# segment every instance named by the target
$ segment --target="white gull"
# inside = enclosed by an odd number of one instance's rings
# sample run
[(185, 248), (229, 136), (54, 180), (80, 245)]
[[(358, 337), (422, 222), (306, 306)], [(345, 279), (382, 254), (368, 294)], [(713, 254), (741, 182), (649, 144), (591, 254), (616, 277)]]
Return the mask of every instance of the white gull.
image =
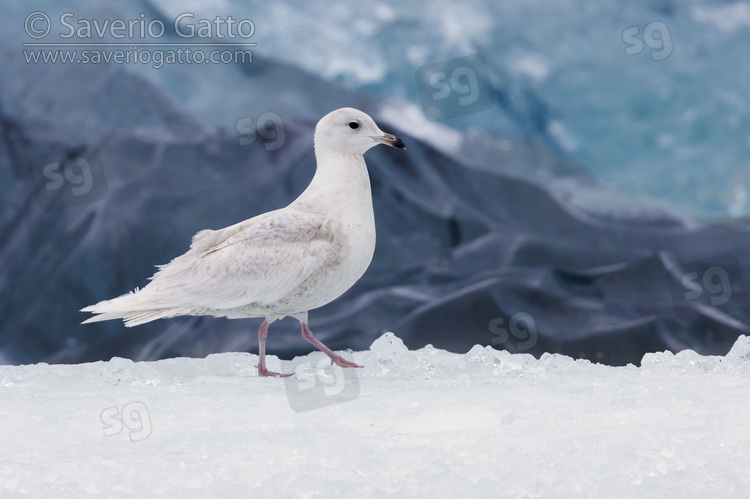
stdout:
[(303, 337), (330, 357), (332, 363), (342, 367), (363, 367), (335, 353), (314, 337), (308, 326), (308, 311), (322, 306), (336, 299), (357, 282), (369, 266), (374, 252), (376, 236), (369, 177), (363, 155), (370, 148), (381, 143), (397, 148), (406, 148), (401, 139), (381, 131), (367, 114), (352, 108), (341, 108), (323, 117), (315, 127), (314, 146), (317, 166), (315, 175), (307, 189), (287, 207), (266, 213), (220, 230), (202, 230), (194, 236), (189, 251), (160, 268), (145, 288), (81, 309), (99, 315), (89, 318), (85, 323), (122, 318), (128, 328), (158, 319), (187, 315), (207, 315), (232, 318), (265, 318), (258, 331), (259, 345), (258, 373), (262, 376), (282, 376), (266, 369), (265, 346), (269, 324), (288, 315), (300, 320)]

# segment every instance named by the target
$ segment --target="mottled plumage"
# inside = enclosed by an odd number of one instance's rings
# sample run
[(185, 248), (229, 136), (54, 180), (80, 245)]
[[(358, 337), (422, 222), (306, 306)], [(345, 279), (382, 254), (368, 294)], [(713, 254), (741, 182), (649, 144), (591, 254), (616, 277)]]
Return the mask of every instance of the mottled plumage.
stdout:
[(303, 337), (331, 357), (332, 362), (343, 367), (361, 367), (332, 352), (312, 336), (307, 325), (308, 311), (333, 301), (353, 285), (369, 266), (375, 247), (375, 229), (369, 178), (363, 155), (372, 146), (382, 143), (405, 149), (403, 142), (396, 137), (382, 132), (368, 115), (352, 108), (343, 108), (330, 113), (319, 121), (315, 133), (316, 174), (308, 187), (291, 205), (219, 230), (204, 230), (194, 236), (189, 251), (161, 267), (145, 288), (81, 309), (98, 314), (83, 323), (122, 318), (128, 327), (158, 319), (187, 315), (209, 315), (232, 318), (266, 318), (259, 330), (260, 358), (258, 367), (260, 375), (278, 375), (265, 368), (265, 340), (269, 323), (286, 316), (293, 316), (301, 322)]

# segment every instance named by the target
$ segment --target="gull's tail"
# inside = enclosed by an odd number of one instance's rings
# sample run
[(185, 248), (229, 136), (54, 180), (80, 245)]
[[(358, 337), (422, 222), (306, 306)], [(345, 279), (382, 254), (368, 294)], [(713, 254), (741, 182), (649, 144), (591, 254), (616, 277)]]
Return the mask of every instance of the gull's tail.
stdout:
[(174, 308), (147, 298), (149, 293), (144, 293), (145, 290), (137, 290), (113, 299), (103, 301), (80, 310), (84, 312), (99, 314), (86, 320), (81, 324), (117, 319), (123, 319), (126, 327), (132, 327), (158, 319), (174, 317), (181, 314)]

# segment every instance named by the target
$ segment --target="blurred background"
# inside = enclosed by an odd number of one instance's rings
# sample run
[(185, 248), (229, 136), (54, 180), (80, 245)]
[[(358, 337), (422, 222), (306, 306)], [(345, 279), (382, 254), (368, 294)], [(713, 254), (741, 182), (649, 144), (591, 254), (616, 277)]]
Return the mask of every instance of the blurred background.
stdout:
[[(703, 0), (630, 2), (567, 0), (523, 2), (410, 2), (385, 0), (371, 4), (214, 1), (50, 2), (3, 4), (0, 11), (0, 363), (73, 363), (121, 357), (144, 360), (232, 351), (257, 352), (257, 321), (188, 317), (159, 321), (128, 330), (118, 320), (82, 326), (80, 308), (145, 285), (154, 268), (185, 252), (195, 231), (224, 227), (292, 202), (315, 173), (311, 134), (319, 117), (340, 106), (358, 107), (373, 116), (383, 130), (402, 136), (408, 150), (373, 149), (368, 154), (379, 240), (372, 265), (361, 281), (339, 300), (311, 313), (311, 329), (331, 348), (363, 350), (385, 331), (392, 331), (412, 349), (429, 344), (460, 353), (476, 344), (536, 355), (551, 351), (613, 365), (638, 364), (645, 352), (691, 348), (703, 354), (725, 354), (738, 336), (750, 332), (746, 281), (750, 283), (750, 242), (748, 232), (750, 169), (750, 3)], [(267, 351), (286, 359), (310, 351), (293, 319), (272, 326)]]

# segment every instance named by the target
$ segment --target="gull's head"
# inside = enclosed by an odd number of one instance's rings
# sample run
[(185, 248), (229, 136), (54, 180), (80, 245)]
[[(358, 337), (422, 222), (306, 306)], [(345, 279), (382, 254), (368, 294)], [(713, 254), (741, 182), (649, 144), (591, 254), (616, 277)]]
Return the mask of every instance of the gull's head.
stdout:
[(405, 145), (401, 139), (393, 135), (383, 132), (367, 114), (354, 108), (340, 108), (324, 116), (316, 125), (314, 141), (317, 152), (323, 149), (336, 151), (347, 154), (363, 154), (372, 147), (379, 144), (385, 144), (395, 148), (405, 149)]

